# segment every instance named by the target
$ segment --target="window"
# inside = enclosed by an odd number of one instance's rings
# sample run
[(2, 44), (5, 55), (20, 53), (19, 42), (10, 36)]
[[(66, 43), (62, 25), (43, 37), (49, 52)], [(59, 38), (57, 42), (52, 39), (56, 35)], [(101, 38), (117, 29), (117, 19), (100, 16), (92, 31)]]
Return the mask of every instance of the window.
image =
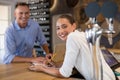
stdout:
[(10, 7), (9, 5), (0, 5), (0, 62), (1, 64), (1, 60), (4, 54), (4, 37), (5, 31), (9, 24), (10, 20), (9, 14), (10, 12), (9, 13), (10, 9), (9, 11)]

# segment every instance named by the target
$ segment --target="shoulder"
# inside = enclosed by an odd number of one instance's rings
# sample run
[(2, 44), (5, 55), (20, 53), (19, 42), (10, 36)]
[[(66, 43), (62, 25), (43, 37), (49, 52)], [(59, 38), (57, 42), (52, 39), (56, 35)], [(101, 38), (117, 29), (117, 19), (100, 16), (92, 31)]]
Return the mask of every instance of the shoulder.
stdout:
[(28, 24), (37, 25), (39, 25), (39, 23), (31, 19), (29, 19), (28, 22)]
[(6, 32), (13, 32), (15, 30), (14, 23), (15, 22), (11, 22), (11, 24), (7, 27)]
[(31, 28), (37, 29), (41, 28), (40, 27), (39, 23), (31, 19), (29, 19), (28, 24)]
[(31, 19), (29, 19), (28, 22), (34, 23), (38, 23), (37, 22)]
[(77, 38), (80, 37), (85, 37), (85, 33), (81, 31), (75, 30), (75, 31), (70, 33), (68, 36), (68, 38), (71, 37)]
[(75, 31), (69, 34), (67, 39), (68, 40), (66, 41), (71, 43), (72, 42), (77, 44), (80, 43), (86, 43), (87, 42), (86, 38), (85, 33), (81, 31), (81, 32), (76, 30)]

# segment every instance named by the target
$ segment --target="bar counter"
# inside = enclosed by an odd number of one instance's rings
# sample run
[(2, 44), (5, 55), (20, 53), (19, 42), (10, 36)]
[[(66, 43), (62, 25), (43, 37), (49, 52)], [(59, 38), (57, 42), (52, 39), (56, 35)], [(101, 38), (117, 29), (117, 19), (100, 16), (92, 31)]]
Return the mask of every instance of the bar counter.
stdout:
[(0, 80), (81, 80), (83, 79), (71, 78), (58, 78), (45, 73), (39, 72), (34, 72), (29, 70), (28, 68), (30, 65), (30, 63), (13, 63), (9, 64), (0, 64)]

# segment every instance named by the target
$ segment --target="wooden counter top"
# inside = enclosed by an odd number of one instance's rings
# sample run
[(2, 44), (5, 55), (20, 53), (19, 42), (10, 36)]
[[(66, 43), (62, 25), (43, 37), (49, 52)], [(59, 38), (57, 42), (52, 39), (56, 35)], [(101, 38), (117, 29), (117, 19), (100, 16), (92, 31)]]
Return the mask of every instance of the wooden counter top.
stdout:
[(29, 70), (28, 67), (31, 65), (28, 63), (12, 63), (10, 64), (0, 64), (0, 80), (79, 80), (81, 79), (71, 78), (58, 78), (41, 72), (34, 72)]
[(120, 49), (112, 49), (108, 48), (109, 51), (115, 53), (116, 54), (120, 54)]

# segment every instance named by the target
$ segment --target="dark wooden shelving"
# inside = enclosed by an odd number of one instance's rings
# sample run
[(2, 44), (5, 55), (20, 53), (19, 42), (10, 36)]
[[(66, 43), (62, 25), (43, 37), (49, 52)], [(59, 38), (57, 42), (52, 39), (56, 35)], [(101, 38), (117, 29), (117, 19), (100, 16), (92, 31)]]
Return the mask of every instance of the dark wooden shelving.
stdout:
[[(45, 36), (48, 43), (50, 50), (51, 48), (51, 43), (52, 45), (51, 41), (52, 43), (51, 38), (51, 34), (50, 19), (50, 1), (48, 0), (28, 0), (28, 2), (30, 9), (30, 18), (38, 22)], [(43, 54), (44, 52), (41, 47), (40, 47), (38, 42), (36, 42), (34, 46), (34, 47), (36, 50), (37, 55), (39, 56)]]

